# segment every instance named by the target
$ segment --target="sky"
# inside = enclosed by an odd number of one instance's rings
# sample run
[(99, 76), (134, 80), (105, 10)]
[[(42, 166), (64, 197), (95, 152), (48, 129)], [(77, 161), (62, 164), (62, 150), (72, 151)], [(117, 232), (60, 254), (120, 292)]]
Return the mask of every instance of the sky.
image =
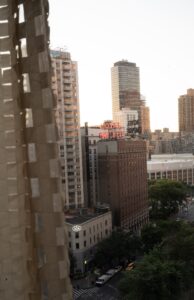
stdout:
[(140, 69), (140, 76), (141, 94), (146, 97), (147, 104), (150, 108), (151, 130), (167, 127), (172, 131), (178, 131), (178, 97), (186, 93), (187, 89), (194, 88), (194, 0), (50, 0), (50, 12), (49, 21), (51, 32), (51, 48), (63, 48), (71, 53), (72, 59), (78, 62), (81, 125), (87, 122), (91, 125), (101, 124), (105, 120), (112, 119), (111, 80), (111, 68), (116, 61), (126, 59), (130, 62), (135, 62)]

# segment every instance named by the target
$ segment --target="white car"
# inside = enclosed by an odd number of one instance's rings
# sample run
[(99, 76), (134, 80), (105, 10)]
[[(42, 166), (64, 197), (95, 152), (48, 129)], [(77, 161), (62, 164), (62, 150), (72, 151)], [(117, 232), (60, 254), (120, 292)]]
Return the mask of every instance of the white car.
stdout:
[(111, 278), (110, 275), (105, 275), (107, 274), (100, 276), (96, 281), (96, 285), (98, 286), (102, 286)]
[(118, 265), (120, 266), (117, 266), (114, 268), (116, 273), (120, 272), (122, 270), (122, 266)]
[(116, 274), (116, 270), (114, 269), (109, 269), (106, 273), (106, 275), (111, 276), (111, 277), (115, 275)]

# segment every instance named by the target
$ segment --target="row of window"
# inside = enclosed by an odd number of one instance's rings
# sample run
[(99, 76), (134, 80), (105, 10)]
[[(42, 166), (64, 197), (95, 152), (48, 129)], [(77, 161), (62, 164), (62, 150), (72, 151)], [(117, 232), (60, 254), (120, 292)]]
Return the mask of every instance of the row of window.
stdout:
[[(78, 242), (76, 242), (75, 247), (76, 249), (80, 249), (80, 243)], [(97, 238), (97, 242), (100, 242), (98, 241), (102, 240), (102, 233), (101, 231), (101, 236), (100, 238), (98, 234)], [(86, 239), (83, 243), (84, 248), (85, 248), (87, 247), (87, 243)], [(93, 241), (95, 244), (96, 242), (96, 237), (94, 234)], [(108, 231), (106, 228), (105, 232), (106, 236), (108, 235)], [(69, 242), (69, 248), (73, 247), (72, 246), (71, 242)], [(90, 236), (90, 246), (92, 243), (92, 239)]]
[[(100, 222), (100, 227), (99, 224), (97, 224), (96, 228), (94, 224), (93, 226), (93, 232), (100, 230), (98, 229), (100, 228), (98, 227), (102, 228), (102, 222), (101, 224)], [(74, 235), (75, 233), (75, 238), (79, 238), (80, 236), (80, 232), (75, 232)], [(86, 230), (83, 230), (83, 236), (86, 236)], [(105, 220), (105, 226), (109, 225), (108, 224), (108, 220)], [(92, 229), (90, 226), (89, 231), (90, 235), (92, 233)], [(72, 233), (70, 231), (69, 230), (68, 234), (70, 238)]]

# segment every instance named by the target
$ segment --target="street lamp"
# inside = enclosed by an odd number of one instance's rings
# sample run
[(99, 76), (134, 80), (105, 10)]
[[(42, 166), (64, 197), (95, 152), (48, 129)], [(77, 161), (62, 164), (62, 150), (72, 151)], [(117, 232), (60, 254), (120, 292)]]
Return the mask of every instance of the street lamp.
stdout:
[(87, 260), (85, 258), (84, 263), (84, 270), (86, 274), (87, 268)]

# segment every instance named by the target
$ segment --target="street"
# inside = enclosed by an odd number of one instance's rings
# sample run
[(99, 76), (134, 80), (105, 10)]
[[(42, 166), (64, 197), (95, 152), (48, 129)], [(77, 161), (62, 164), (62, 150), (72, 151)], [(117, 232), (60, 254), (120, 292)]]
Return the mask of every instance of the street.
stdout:
[(120, 280), (123, 276), (122, 272), (118, 274), (117, 274), (102, 287), (95, 287), (88, 289), (86, 289), (74, 290), (74, 300), (78, 299), (81, 300), (102, 300), (100, 299), (107, 300), (117, 300), (121, 299), (119, 292), (117, 288), (117, 285)]

